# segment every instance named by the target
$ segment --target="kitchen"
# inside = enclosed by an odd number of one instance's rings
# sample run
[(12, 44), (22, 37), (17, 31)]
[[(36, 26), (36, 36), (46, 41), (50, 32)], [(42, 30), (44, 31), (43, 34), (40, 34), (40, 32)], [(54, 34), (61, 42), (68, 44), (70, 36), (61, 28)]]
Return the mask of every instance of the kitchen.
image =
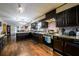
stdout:
[[(42, 8), (46, 8), (43, 12), (47, 9), (46, 6), (48, 5), (48, 7), (51, 6), (49, 11), (38, 17), (33, 20), (27, 22), (27, 23), (26, 25), (25, 19), (29, 19), (27, 18), (21, 18), (20, 16), (19, 20), (20, 18), (23, 20), (17, 21), (22, 24), (19, 25), (15, 24), (15, 21), (14, 23), (12, 22), (12, 25), (1, 25), (1, 27), (0, 28), (4, 30), (0, 31), (3, 33), (0, 36), (3, 34), (5, 34), (5, 35), (1, 37), (2, 42), (1, 40), (0, 42), (1, 48), (0, 48), (3, 53), (2, 55), (15, 55), (19, 54), (20, 55), (24, 55), (28, 56), (30, 54), (27, 54), (27, 51), (29, 51), (28, 53), (36, 53), (34, 52), (31, 52), (30, 48), (29, 50), (30, 46), (32, 50), (32, 48), (35, 50), (35, 48), (38, 48), (40, 49), (36, 49), (36, 52), (41, 51), (39, 52), (41, 53), (31, 54), (36, 56), (38, 56), (36, 55), (43, 56), (41, 55), (47, 56), (45, 55), (50, 56), (61, 56), (59, 55), (64, 56), (79, 56), (79, 30), (78, 26), (79, 28), (79, 4), (77, 3), (63, 3), (57, 4), (56, 2), (55, 6), (56, 7), (52, 9), (52, 7), (54, 3), (45, 5), (43, 6), (45, 7), (39, 8), (39, 9), (43, 10)], [(6, 50), (4, 49), (9, 49), (6, 45), (10, 46), (10, 44), (14, 43), (14, 47), (12, 44), (10, 48), (13, 46), (14, 51), (15, 50), (18, 51), (18, 53), (15, 53), (11, 51), (12, 54), (7, 54), (8, 52), (6, 51), (9, 51), (10, 52), (10, 50)], [(5, 20), (6, 18), (3, 17), (4, 21), (0, 21), (2, 22), (6, 21), (7, 23), (11, 24), (9, 21)], [(22, 49), (22, 53), (24, 54), (19, 53), (19, 51), (20, 48), (22, 48), (25, 50), (23, 51)], [(21, 4), (16, 4), (19, 6), (17, 7), (21, 7), (23, 5)], [(35, 4), (39, 6), (39, 7), (43, 5), (44, 4)], [(19, 44), (19, 48), (18, 48), (16, 43), (21, 44), (21, 47)], [(43, 52), (40, 48), (39, 47), (42, 47), (43, 48)], [(49, 54), (46, 53), (45, 50), (48, 51)], [(39, 10), (37, 10), (37, 12), (42, 12)], [(35, 47), (34, 47), (31, 45), (35, 45)], [(31, 4), (27, 5), (30, 6), (31, 6)], [(33, 3), (32, 6), (33, 4), (35, 8), (35, 6)], [(18, 26), (15, 26), (13, 25), (17, 25)], [(31, 43), (32, 40), (32, 42), (33, 42), (35, 43)], [(27, 48), (22, 47), (24, 46)], [(4, 6), (4, 5), (5, 4), (1, 5)], [(16, 49), (14, 49), (15, 46)], [(26, 6), (25, 3), (24, 5)], [(20, 12), (21, 8), (19, 11)], [(22, 13), (18, 13), (21, 14), (22, 14)], [(28, 43), (27, 45), (26, 42)], [(7, 5), (6, 3), (5, 5)], [(27, 42), (30, 42), (30, 43), (29, 43)], [(37, 47), (36, 45), (37, 43)], [(24, 53), (25, 51), (26, 53)], [(57, 5), (59, 6), (56, 6)], [(28, 9), (27, 10), (28, 12)], [(26, 47), (27, 46), (29, 47)]]

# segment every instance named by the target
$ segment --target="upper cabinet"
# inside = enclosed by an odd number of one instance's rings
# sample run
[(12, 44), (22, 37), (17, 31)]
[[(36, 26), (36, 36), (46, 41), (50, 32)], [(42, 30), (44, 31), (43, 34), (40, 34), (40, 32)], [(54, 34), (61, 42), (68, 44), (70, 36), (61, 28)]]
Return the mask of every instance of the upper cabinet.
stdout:
[(65, 11), (66, 13), (67, 26), (76, 26), (77, 25), (76, 20), (77, 22), (76, 15), (76, 7), (72, 7), (74, 8), (71, 8)]
[(46, 19), (48, 19), (55, 18), (56, 20), (56, 26), (59, 27), (66, 27), (79, 26), (79, 5), (76, 6), (71, 8), (70, 8), (58, 13), (56, 13), (56, 9), (51, 11), (47, 13), (46, 14)]
[(65, 26), (66, 21), (65, 18), (65, 13), (63, 12), (61, 12), (57, 14), (56, 17), (56, 23), (58, 27), (62, 27)]
[(71, 26), (69, 27), (74, 26), (78, 26), (79, 22), (79, 10), (78, 12), (79, 6), (75, 6), (77, 7), (73, 7), (62, 12), (58, 13), (57, 13), (56, 17), (56, 21), (57, 27), (66, 27)]
[(55, 18), (56, 13), (56, 9), (51, 11), (47, 13), (46, 14), (46, 19), (47, 19)]
[(79, 5), (77, 6), (76, 7), (76, 11), (77, 15), (76, 13), (77, 23), (78, 27), (79, 25)]

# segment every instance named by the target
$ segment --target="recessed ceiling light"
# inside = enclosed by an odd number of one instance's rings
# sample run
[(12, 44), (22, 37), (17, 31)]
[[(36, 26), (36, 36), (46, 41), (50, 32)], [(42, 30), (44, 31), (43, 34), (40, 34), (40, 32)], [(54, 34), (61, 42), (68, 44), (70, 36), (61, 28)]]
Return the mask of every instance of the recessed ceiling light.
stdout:
[(29, 18), (24, 16), (25, 17), (21, 16), (17, 16), (13, 18), (16, 22), (20, 22), (18, 21), (23, 22), (32, 22), (32, 19)]
[(25, 22), (19, 21), (18, 23), (22, 25), (25, 25), (27, 23)]
[(21, 4), (18, 4), (18, 9), (19, 13), (23, 13), (23, 8)]

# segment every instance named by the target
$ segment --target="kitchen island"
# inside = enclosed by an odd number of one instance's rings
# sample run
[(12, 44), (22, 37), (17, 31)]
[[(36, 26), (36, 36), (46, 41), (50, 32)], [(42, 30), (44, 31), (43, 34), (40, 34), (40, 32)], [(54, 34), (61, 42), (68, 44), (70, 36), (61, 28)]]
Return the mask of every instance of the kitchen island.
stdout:
[(43, 33), (39, 33), (31, 32), (28, 33), (24, 32), (26, 33), (21, 32), (17, 33), (16, 34), (16, 41), (28, 40), (31, 39), (35, 41), (33, 42), (42, 43), (52, 48), (53, 48), (53, 39), (52, 35)]
[(42, 43), (43, 42), (42, 38), (43, 40), (43, 35), (38, 33), (34, 33), (28, 32), (30, 33), (23, 32), (19, 32), (17, 33), (16, 34), (16, 41), (24, 40), (31, 39), (32, 39), (38, 42)]
[(28, 37), (29, 35), (29, 33), (25, 32), (17, 32), (16, 35), (16, 41), (25, 40), (30, 37)]

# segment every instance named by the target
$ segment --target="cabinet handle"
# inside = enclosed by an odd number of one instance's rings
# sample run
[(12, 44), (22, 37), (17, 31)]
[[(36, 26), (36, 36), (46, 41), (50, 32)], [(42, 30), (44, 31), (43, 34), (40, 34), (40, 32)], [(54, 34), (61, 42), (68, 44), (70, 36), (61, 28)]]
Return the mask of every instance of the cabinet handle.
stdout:
[(65, 47), (67, 45), (65, 42)]
[(67, 18), (66, 20), (66, 26), (67, 24)]
[(64, 24), (64, 18), (63, 20), (63, 26)]
[(63, 42), (62, 45), (63, 47)]

